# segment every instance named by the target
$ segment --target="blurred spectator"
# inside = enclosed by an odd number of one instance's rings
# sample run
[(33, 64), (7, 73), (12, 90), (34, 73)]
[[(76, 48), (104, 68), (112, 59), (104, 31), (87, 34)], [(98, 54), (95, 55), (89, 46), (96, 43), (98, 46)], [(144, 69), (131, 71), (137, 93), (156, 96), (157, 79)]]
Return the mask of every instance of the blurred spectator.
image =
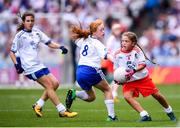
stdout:
[[(121, 44), (121, 42), (120, 38), (123, 31), (124, 30), (123, 25), (118, 22), (114, 23), (113, 23), (111, 27), (111, 33), (109, 37), (108, 37), (106, 41), (106, 45), (108, 52), (112, 54), (113, 55), (115, 51), (119, 48), (120, 48)], [(106, 77), (109, 83), (112, 81), (113, 77), (113, 63), (109, 60), (103, 60), (102, 63), (101, 67), (104, 73), (105, 75), (106, 73)]]

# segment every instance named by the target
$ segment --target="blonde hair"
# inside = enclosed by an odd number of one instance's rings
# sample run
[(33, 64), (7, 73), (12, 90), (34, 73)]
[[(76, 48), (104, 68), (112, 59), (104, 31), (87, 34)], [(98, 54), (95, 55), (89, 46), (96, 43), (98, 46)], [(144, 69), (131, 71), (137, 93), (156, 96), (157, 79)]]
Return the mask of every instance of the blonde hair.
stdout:
[(144, 51), (138, 43), (138, 38), (136, 34), (132, 32), (128, 31), (129, 32), (125, 32), (121, 35), (123, 36), (127, 36), (135, 45), (136, 46), (140, 48), (143, 53), (145, 57), (145, 59), (149, 60), (151, 63), (156, 64), (155, 62), (149, 59), (146, 55)]
[(95, 32), (96, 32), (98, 27), (102, 24), (103, 24), (103, 20), (99, 19), (96, 20), (92, 22), (90, 23), (92, 24), (90, 24), (88, 29), (82, 29), (81, 24), (79, 25), (81, 26), (77, 26), (73, 25), (71, 28), (72, 35), (72, 39), (76, 39), (75, 40), (79, 38), (85, 38), (85, 39), (90, 35), (91, 35)]

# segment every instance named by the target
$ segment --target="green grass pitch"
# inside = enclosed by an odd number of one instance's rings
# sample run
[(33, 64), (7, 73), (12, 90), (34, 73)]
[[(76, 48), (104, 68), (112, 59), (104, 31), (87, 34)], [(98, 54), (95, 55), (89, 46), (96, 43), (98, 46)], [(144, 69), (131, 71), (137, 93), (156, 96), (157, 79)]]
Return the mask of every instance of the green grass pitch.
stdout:
[[(139, 114), (130, 107), (125, 101), (122, 97), (121, 88), (119, 88), (120, 98), (120, 102), (115, 104), (115, 111), (120, 121), (114, 122), (107, 122), (106, 120), (107, 116), (106, 109), (104, 102), (104, 98), (102, 93), (98, 90), (96, 90), (97, 97), (95, 101), (91, 103), (84, 102), (79, 99), (76, 99), (72, 107), (72, 110), (77, 112), (80, 114), (74, 118), (59, 118), (56, 110), (53, 104), (49, 101), (47, 101), (43, 109), (43, 118), (37, 118), (33, 112), (31, 107), (34, 102), (42, 95), (43, 90), (29, 89), (0, 89), (0, 127), (174, 127), (178, 126), (179, 122), (171, 122), (164, 112), (160, 104), (151, 97), (144, 98), (140, 97), (138, 100), (142, 105), (149, 113), (151, 116), (153, 121), (149, 122), (144, 122), (142, 123), (138, 122), (139, 118)], [(173, 85), (171, 86), (158, 86), (162, 94), (164, 94), (169, 102), (173, 108), (177, 118), (180, 117), (180, 85)], [(60, 99), (64, 104), (67, 89), (59, 89), (57, 92)]]

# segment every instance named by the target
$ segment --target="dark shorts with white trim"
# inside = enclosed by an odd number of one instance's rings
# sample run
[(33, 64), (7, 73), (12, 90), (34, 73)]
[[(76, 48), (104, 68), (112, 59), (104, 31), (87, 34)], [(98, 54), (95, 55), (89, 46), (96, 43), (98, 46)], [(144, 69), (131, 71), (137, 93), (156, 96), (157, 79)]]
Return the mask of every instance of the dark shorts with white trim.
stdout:
[(30, 79), (35, 81), (41, 77), (45, 75), (48, 75), (50, 72), (48, 68), (45, 68), (41, 69), (31, 74), (26, 75), (26, 77)]
[(91, 89), (92, 87), (93, 86), (97, 84), (103, 79), (105, 78), (105, 77), (101, 69), (99, 68), (92, 67), (84, 65), (79, 65), (77, 68), (76, 75), (77, 81), (80, 86), (83, 90), (87, 90), (87, 91)]

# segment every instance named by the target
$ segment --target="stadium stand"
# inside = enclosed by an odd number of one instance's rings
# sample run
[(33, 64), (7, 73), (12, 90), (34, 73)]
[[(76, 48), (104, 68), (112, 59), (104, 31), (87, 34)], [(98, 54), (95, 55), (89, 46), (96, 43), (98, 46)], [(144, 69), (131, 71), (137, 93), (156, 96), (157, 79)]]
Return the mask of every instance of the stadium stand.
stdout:
[[(24, 12), (28, 9), (37, 13), (36, 18), (37, 22), (36, 26), (44, 31), (51, 37), (57, 41), (62, 43), (70, 48), (69, 29), (68, 29), (71, 24), (79, 24), (79, 20), (84, 28), (85, 27), (89, 23), (96, 18), (101, 18), (105, 21), (106, 25), (106, 33), (104, 43), (110, 34), (111, 30), (110, 31), (111, 26), (114, 22), (118, 22), (123, 25), (124, 30), (130, 30), (136, 32), (140, 38), (139, 43), (143, 47), (150, 58), (155, 60), (159, 65), (164, 66), (168, 66), (172, 67), (175, 66), (180, 67), (180, 0), (108, 0), (94, 0), (90, 1), (82, 0), (35, 0), (0, 0), (0, 14), (1, 18), (0, 23), (0, 69), (1, 69), (0, 74), (0, 83), (14, 84), (17, 78), (14, 70), (13, 69), (13, 65), (8, 55), (12, 39), (16, 32), (16, 27), (19, 22), (17, 15), (18, 12)], [(63, 83), (72, 83), (73, 79), (73, 62), (77, 60), (70, 54), (65, 58), (57, 51), (53, 51), (46, 48), (42, 50), (41, 56), (49, 56), (42, 59), (46, 64), (51, 66), (54, 72), (58, 78)], [(4, 79), (4, 75), (8, 76), (7, 80)], [(57, 71), (62, 70), (61, 73)]]

